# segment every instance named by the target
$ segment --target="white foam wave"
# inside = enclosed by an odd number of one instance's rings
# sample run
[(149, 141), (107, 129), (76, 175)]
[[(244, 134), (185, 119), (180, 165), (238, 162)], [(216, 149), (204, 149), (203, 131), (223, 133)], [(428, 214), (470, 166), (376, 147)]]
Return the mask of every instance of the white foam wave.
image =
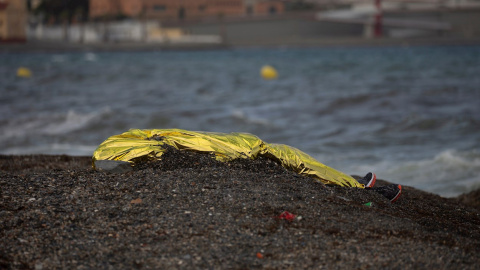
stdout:
[(240, 120), (246, 123), (251, 124), (266, 126), (270, 125), (271, 124), (269, 120), (268, 119), (246, 113), (245, 111), (240, 109), (236, 109), (231, 112), (231, 116), (236, 119)]
[(53, 55), (51, 61), (54, 62), (60, 63), (65, 62), (67, 58), (66, 57), (65, 55)]
[(92, 53), (86, 53), (85, 56), (85, 60), (88, 61), (94, 62), (97, 61), (98, 58), (97, 58), (96, 54)]
[(14, 137), (28, 136), (32, 134), (55, 135), (64, 134), (81, 129), (99, 118), (106, 113), (110, 112), (110, 108), (107, 107), (101, 110), (88, 113), (78, 113), (73, 110), (69, 110), (66, 114), (42, 115), (38, 115), (29, 119), (15, 121), (7, 124), (6, 126), (2, 127), (2, 132), (0, 132), (0, 141)]
[(428, 159), (413, 161), (400, 162), (384, 161), (368, 168), (361, 166), (357, 167), (358, 170), (368, 170), (374, 167), (378, 177), (403, 184), (408, 185), (446, 197), (453, 197), (480, 188), (480, 153), (474, 150), (468, 151), (460, 151), (452, 149), (447, 149)]
[(91, 156), (96, 148), (96, 145), (82, 145), (64, 144), (55, 143), (51, 144), (48, 144), (36, 146), (29, 146), (11, 147), (0, 153), (7, 155), (25, 155), (36, 154), (57, 155), (61, 155), (63, 154), (75, 156)]
[(102, 113), (96, 112), (81, 114), (77, 113), (73, 110), (69, 110), (67, 114), (59, 119), (61, 121), (51, 123), (42, 128), (41, 133), (44, 134), (49, 135), (64, 134), (80, 129), (85, 126), (93, 120), (100, 116)]

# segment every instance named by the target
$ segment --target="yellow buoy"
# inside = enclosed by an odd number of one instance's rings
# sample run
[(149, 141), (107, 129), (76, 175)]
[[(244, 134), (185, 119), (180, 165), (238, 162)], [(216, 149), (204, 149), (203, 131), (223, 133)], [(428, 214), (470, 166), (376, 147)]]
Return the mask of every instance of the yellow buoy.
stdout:
[(261, 68), (261, 75), (264, 79), (269, 80), (276, 79), (278, 76), (277, 71), (273, 67), (269, 65), (266, 65)]
[(21, 67), (17, 69), (17, 75), (18, 77), (22, 77), (26, 78), (31, 77), (32, 73), (29, 68)]

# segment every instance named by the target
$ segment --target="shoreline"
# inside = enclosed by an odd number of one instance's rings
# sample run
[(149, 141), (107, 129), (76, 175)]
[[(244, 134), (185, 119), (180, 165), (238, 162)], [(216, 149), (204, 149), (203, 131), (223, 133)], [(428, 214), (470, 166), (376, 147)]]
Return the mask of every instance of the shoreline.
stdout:
[(28, 41), (25, 43), (0, 43), (0, 53), (54, 53), (77, 52), (101, 52), (114, 51), (118, 52), (167, 51), (183, 51), (216, 50), (247, 48), (324, 48), (339, 47), (343, 48), (366, 47), (389, 47), (444, 46), (476, 46), (480, 45), (480, 38), (410, 38), (406, 39), (400, 38), (383, 38), (377, 39), (355, 38), (322, 38), (320, 39), (302, 39), (274, 40), (270, 42), (257, 42), (228, 44), (206, 44), (180, 43), (176, 44), (146, 43), (99, 43), (83, 44), (63, 42)]
[[(91, 157), (35, 155), (21, 156), (0, 156), (0, 237), (4, 244), (0, 249), (0, 266), (7, 268), (180, 268), (247, 269), (256, 268), (285, 269), (343, 269), (347, 268), (392, 269), (440, 268), (457, 269), (476, 269), (480, 260), (480, 208), (467, 205), (459, 199), (445, 198), (406, 186), (399, 200), (392, 205), (382, 196), (364, 189), (327, 186), (306, 177), (299, 176), (268, 160), (239, 160), (227, 163), (215, 161), (207, 155), (178, 151), (166, 152), (163, 160), (146, 164), (131, 172), (119, 174), (101, 172), (91, 169)], [(281, 219), (284, 210), (295, 216), (290, 220)], [(379, 179), (376, 185), (383, 185), (389, 182)]]

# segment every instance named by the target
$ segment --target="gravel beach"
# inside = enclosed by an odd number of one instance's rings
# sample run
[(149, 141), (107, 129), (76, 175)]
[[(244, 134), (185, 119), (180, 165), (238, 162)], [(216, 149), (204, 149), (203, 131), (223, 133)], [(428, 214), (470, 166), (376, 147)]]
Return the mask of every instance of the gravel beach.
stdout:
[[(162, 161), (146, 163), (123, 175), (92, 170), (90, 157), (55, 156), (0, 156), (0, 269), (252, 269), (256, 268), (285, 269), (477, 269), (480, 262), (480, 208), (478, 191), (455, 198), (445, 198), (406, 186), (401, 198), (393, 205), (380, 195), (368, 190), (323, 185), (310, 178), (298, 176), (269, 160), (239, 160), (228, 163), (217, 162), (207, 155), (169, 150)], [(383, 185), (388, 181), (378, 180), (376, 185)], [(295, 216), (281, 215), (285, 210)]]

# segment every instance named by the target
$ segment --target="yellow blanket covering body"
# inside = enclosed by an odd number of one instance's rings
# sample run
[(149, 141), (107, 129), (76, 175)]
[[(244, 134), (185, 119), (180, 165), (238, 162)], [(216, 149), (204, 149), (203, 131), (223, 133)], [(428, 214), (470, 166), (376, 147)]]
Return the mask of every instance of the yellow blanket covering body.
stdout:
[(132, 129), (122, 134), (111, 136), (96, 149), (93, 155), (93, 165), (98, 160), (117, 160), (130, 162), (133, 166), (142, 160), (149, 159), (159, 159), (166, 150), (164, 146), (169, 145), (178, 149), (206, 153), (213, 153), (217, 160), (225, 162), (239, 158), (252, 159), (259, 157), (264, 157), (274, 160), (286, 168), (299, 174), (311, 177), (326, 184), (333, 184), (341, 186), (365, 188), (363, 184), (358, 183), (353, 177), (322, 164), (307, 154), (291, 146), (280, 144), (268, 144), (254, 135), (246, 133), (231, 133), (199, 132), (176, 129), (154, 129), (148, 130)]

